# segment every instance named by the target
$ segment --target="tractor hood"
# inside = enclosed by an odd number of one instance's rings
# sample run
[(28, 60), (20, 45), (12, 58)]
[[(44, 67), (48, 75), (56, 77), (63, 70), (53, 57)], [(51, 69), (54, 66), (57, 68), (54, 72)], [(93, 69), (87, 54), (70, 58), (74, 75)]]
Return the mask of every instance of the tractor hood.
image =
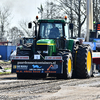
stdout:
[(37, 41), (37, 45), (56, 45), (55, 40), (51, 39), (41, 39)]
[(43, 56), (51, 56), (56, 53), (56, 44), (55, 40), (51, 39), (41, 39), (37, 41), (37, 51), (39, 51), (42, 55)]

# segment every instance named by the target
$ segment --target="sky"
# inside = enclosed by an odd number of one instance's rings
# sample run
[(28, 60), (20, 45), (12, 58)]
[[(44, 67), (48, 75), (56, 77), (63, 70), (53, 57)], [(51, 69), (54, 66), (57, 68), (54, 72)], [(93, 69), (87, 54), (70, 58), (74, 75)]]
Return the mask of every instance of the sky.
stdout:
[(0, 7), (9, 7), (10, 9), (11, 15), (12, 17), (10, 21), (11, 27), (14, 26), (18, 26), (18, 23), (22, 20), (27, 20), (31, 21), (35, 19), (36, 15), (40, 15), (38, 14), (38, 10), (37, 7), (40, 7), (41, 3), (43, 6), (43, 3), (44, 5), (46, 0), (0, 0)]

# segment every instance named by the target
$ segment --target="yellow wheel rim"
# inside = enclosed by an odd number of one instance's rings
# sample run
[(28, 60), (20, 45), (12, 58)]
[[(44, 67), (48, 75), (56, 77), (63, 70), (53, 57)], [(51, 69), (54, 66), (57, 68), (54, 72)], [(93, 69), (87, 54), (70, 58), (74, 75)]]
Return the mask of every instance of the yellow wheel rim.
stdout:
[(71, 71), (71, 59), (69, 59), (68, 64), (68, 72), (70, 75)]
[(89, 50), (87, 57), (87, 71), (90, 72), (91, 68), (91, 54)]

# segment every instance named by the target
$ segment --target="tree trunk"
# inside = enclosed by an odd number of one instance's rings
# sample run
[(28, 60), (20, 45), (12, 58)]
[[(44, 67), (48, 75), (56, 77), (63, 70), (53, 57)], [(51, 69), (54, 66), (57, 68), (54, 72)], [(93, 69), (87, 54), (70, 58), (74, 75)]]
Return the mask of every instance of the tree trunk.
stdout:
[(80, 37), (81, 31), (81, 19), (80, 10), (80, 6), (81, 0), (79, 0), (79, 13), (78, 20), (79, 24), (77, 25), (79, 25), (78, 30), (78, 37)]
[[(71, 5), (71, 16), (70, 14), (71, 20), (71, 24), (73, 20), (72, 8), (72, 0), (70, 1)], [(73, 28), (71, 31), (71, 38), (73, 38)]]

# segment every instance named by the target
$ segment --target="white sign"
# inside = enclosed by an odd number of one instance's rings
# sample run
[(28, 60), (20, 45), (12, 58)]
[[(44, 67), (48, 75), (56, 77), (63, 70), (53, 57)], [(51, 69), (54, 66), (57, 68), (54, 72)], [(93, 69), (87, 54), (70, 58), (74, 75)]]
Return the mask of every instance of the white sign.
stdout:
[(40, 59), (40, 55), (37, 54), (37, 56), (35, 53), (34, 58), (35, 59)]
[(13, 56), (12, 59), (29, 59), (29, 56)]
[(27, 70), (28, 66), (29, 65), (17, 65), (17, 69), (20, 70)]
[(62, 56), (45, 56), (45, 60), (62, 60)]

